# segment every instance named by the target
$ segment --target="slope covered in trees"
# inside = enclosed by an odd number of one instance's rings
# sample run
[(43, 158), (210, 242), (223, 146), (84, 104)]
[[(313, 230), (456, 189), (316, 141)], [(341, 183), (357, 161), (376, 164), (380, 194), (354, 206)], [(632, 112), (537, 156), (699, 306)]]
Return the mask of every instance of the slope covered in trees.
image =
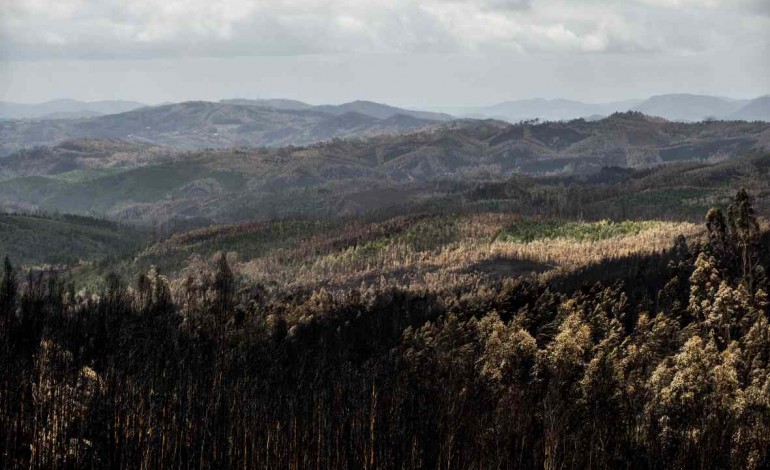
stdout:
[(27, 265), (71, 265), (81, 262), (126, 256), (132, 253), (143, 245), (148, 237), (141, 231), (112, 222), (73, 215), (42, 215), (4, 214), (0, 213), (0, 253), (12, 254), (16, 263)]
[[(405, 212), (418, 205), (424, 210), (452, 210), (472, 204), (483, 204), (486, 209), (501, 206), (520, 212), (538, 211), (543, 203), (556, 204), (577, 218), (583, 210), (593, 210), (601, 217), (635, 218), (668, 216), (656, 211), (687, 202), (691, 217), (729, 197), (728, 192), (741, 185), (750, 187), (763, 206), (768, 193), (770, 123), (717, 122), (692, 124), (672, 123), (633, 114), (616, 115), (597, 123), (582, 122), (509, 125), (498, 122), (467, 121), (450, 123), (432, 131), (362, 140), (340, 140), (312, 146), (275, 149), (233, 149), (184, 152), (166, 148), (106, 140), (76, 140), (52, 147), (26, 150), (0, 160), (0, 209), (74, 213), (145, 225), (188, 228), (218, 223), (294, 217), (352, 215), (384, 210)], [(607, 205), (613, 209), (613, 214), (601, 213)], [(633, 213), (646, 206), (648, 213)], [(587, 185), (587, 196), (580, 196)]]
[[(669, 241), (668, 248), (613, 257), (611, 249), (580, 269), (545, 275), (489, 277), (455, 275), (455, 281), (395, 282), (384, 280), (331, 289), (321, 285), (271, 289), (252, 280), (227, 256), (194, 257), (178, 275), (168, 278), (150, 268), (129, 285), (118, 276), (105, 275), (96, 296), (50, 274), (20, 283), (9, 261), (0, 282), (0, 453), (6, 468), (633, 468), (766, 468), (770, 463), (770, 325), (768, 321), (768, 232), (757, 219), (749, 193), (741, 190), (725, 210), (709, 210), (703, 229)], [(655, 228), (643, 225), (528, 224), (501, 232), (500, 243), (620, 240)], [(352, 237), (371, 240), (399, 228), (371, 226)], [(209, 233), (193, 232), (174, 245), (204, 243)]]

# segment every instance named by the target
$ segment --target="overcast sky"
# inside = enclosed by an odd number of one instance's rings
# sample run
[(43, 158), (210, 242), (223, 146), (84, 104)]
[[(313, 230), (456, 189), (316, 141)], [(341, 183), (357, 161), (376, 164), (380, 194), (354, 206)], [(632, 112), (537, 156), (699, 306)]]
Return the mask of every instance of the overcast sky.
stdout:
[(561, 97), (594, 102), (646, 97), (653, 94), (676, 92), (714, 94), (743, 98), (770, 93), (770, 0), (184, 0), (0, 0), (0, 101), (35, 102), (58, 98), (89, 100), (128, 99), (151, 103), (197, 99), (286, 97), (317, 103), (366, 99), (406, 106), (476, 105), (529, 97)]

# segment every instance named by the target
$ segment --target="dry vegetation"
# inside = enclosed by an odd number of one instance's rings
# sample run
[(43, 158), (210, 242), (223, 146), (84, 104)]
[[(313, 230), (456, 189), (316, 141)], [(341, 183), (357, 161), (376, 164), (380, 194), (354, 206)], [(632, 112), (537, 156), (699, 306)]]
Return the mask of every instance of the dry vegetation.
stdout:
[[(741, 190), (725, 215), (716, 208), (708, 213), (706, 227), (670, 222), (567, 222), (494, 214), (401, 217), (377, 224), (285, 221), (193, 231), (153, 246), (136, 260), (176, 261), (181, 268), (169, 278), (150, 268), (129, 287), (114, 274), (103, 277), (97, 293), (81, 290), (55, 275), (32, 276), (22, 285), (8, 260), (0, 277), (0, 453), (4, 468), (289, 468), (498, 469), (723, 468), (759, 470), (770, 466), (770, 326), (768, 322), (768, 231), (758, 223), (747, 193)], [(209, 256), (221, 247), (251, 258)], [(514, 260), (519, 274), (499, 267)], [(539, 276), (520, 276), (525, 271), (543, 271)], [(525, 231), (527, 241), (515, 241)]]
[[(649, 221), (613, 223), (608, 221), (580, 222), (524, 217), (506, 213), (419, 215), (394, 217), (383, 222), (290, 220), (216, 227), (197, 230), (174, 236), (150, 247), (137, 258), (136, 267), (160, 266), (162, 270), (176, 276), (185, 265), (211, 262), (221, 252), (228, 253), (234, 271), (250, 282), (287, 292), (317, 288), (344, 289), (364, 284), (394, 284), (417, 289), (445, 290), (478, 282), (482, 279), (537, 275), (544, 279), (566, 275), (588, 266), (632, 256), (643, 256), (667, 251), (680, 234), (695, 244), (702, 242), (704, 230), (701, 225), (684, 222)], [(510, 235), (527, 230), (527, 240)]]
[[(428, 283), (446, 287), (455, 283), (451, 280), (470, 273), (493, 274), (498, 271), (511, 275), (526, 275), (538, 272), (546, 276), (566, 274), (588, 265), (635, 255), (647, 255), (669, 249), (679, 234), (697, 243), (704, 233), (702, 226), (689, 223), (661, 222), (644, 222), (639, 231), (621, 232), (600, 240), (578, 239), (567, 236), (541, 238), (527, 242), (509, 241), (501, 236), (509, 227), (530, 222), (514, 214), (487, 213), (475, 215), (401, 218), (382, 223), (347, 226), (337, 232), (348, 234), (344, 237), (323, 233), (294, 239), (286, 246), (270, 250), (252, 258), (239, 253), (236, 245), (226, 249), (236, 261), (233, 268), (250, 280), (267, 285), (279, 285), (289, 290), (299, 287), (323, 286), (340, 288), (378, 281), (381, 277), (403, 285)], [(226, 228), (222, 232), (200, 231), (175, 238), (151, 248), (145, 255), (158, 255), (165, 250), (171, 251), (204, 237), (214, 245), (219, 237), (230, 237), (235, 231), (270, 231), (271, 224)], [(586, 227), (600, 226), (607, 222), (585, 222)]]
[[(0, 216), (0, 246), (10, 252), (0, 271), (0, 469), (136, 468), (447, 469), (770, 468), (770, 281), (770, 228), (756, 217), (770, 212), (768, 124), (739, 122), (671, 123), (632, 112), (598, 121), (509, 125), (493, 121), (455, 121), (408, 134), (390, 135), (391, 129), (423, 129), (428, 124), (408, 118), (367, 120), (363, 135), (379, 136), (295, 147), (236, 149), (232, 143), (314, 142), (323, 137), (359, 135), (360, 116), (331, 118), (332, 129), (300, 127), (282, 137), (262, 125), (324, 119), (314, 114), (251, 110), (238, 106), (187, 103), (57, 126), (50, 139), (80, 133), (84, 124), (116, 120), (114, 129), (156, 142), (220, 148), (187, 152), (109, 140), (78, 140), (20, 152), (0, 162), (0, 204), (11, 207), (103, 215), (152, 227), (152, 235), (93, 218)], [(29, 270), (42, 254), (79, 267), (65, 272)], [(50, 124), (13, 125), (4, 135), (21, 138), (21, 131)], [(168, 127), (181, 116), (188, 120), (182, 128)], [(24, 143), (8, 140), (7, 149)]]

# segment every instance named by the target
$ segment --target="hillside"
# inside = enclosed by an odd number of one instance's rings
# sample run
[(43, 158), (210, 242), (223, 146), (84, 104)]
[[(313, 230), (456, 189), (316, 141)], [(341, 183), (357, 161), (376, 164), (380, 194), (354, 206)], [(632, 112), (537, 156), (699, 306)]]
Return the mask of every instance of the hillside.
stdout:
[(411, 110), (389, 106), (384, 104), (359, 100), (339, 105), (323, 105), (314, 107), (315, 110), (336, 115), (341, 115), (347, 113), (356, 113), (380, 119), (387, 119), (392, 118), (398, 115), (404, 115), (419, 119), (439, 121), (449, 121), (454, 119), (453, 116), (443, 113), (428, 112)]
[[(58, 209), (153, 225), (153, 242), (141, 231), (98, 219), (0, 215), (0, 246), (12, 259), (0, 272), (0, 370), (0, 394), (5, 397), (0, 430), (21, 440), (0, 440), (0, 454), (13, 456), (15, 468), (28, 468), (35, 457), (56, 467), (118, 467), (151, 461), (150, 468), (205, 467), (390, 468), (394, 462), (405, 468), (544, 468), (547, 458), (566, 468), (689, 468), (688, 461), (718, 462), (720, 468), (765, 468), (770, 441), (757, 422), (770, 423), (767, 300), (770, 228), (762, 217), (770, 214), (770, 157), (767, 124), (738, 122), (676, 123), (629, 112), (598, 121), (510, 125), (497, 121), (455, 121), (411, 133), (280, 148), (185, 151), (124, 141), (84, 139), (22, 151), (0, 161), (0, 200), (7, 204)], [(67, 264), (44, 272), (35, 264)]]
[(669, 94), (653, 96), (638, 105), (633, 109), (652, 116), (659, 116), (670, 120), (685, 121), (700, 121), (708, 118), (715, 119), (721, 119), (730, 116), (747, 103), (747, 100), (733, 100), (716, 96), (685, 94)]
[(504, 120), (513, 123), (536, 119), (547, 121), (563, 121), (584, 118), (594, 115), (604, 117), (616, 112), (624, 112), (634, 108), (642, 100), (637, 100), (603, 103), (587, 103), (573, 100), (561, 99), (551, 99), (535, 98), (529, 99), (501, 102), (490, 106), (455, 108), (445, 108), (446, 112), (459, 116), (474, 118), (487, 118)]
[[(745, 186), (758, 196), (755, 202), (759, 214), (770, 215), (769, 156), (714, 165), (696, 164), (677, 164), (654, 170), (631, 170), (609, 169), (590, 177), (568, 178), (515, 178), (499, 181), (443, 184), (409, 190), (411, 198), (398, 199), (392, 191), (360, 188), (347, 195), (351, 200), (380, 199), (368, 203), (368, 211), (338, 219), (318, 217), (336, 214), (329, 209), (322, 210), (307, 194), (293, 193), (283, 200), (285, 214), (302, 214), (306, 216), (289, 220), (270, 220), (212, 227), (182, 233), (129, 257), (118, 265), (111, 261), (99, 269), (120, 270), (130, 277), (154, 264), (166, 272), (177, 273), (192, 254), (210, 256), (218, 251), (237, 252), (241, 263), (253, 263), (254, 275), (261, 279), (284, 272), (289, 283), (295, 270), (304, 264), (308, 276), (320, 276), (308, 263), (326, 266), (341, 253), (359, 260), (349, 265), (350, 260), (338, 261), (350, 275), (344, 279), (369, 279), (375, 266), (385, 263), (381, 257), (386, 256), (395, 275), (413, 273), (419, 264), (430, 271), (435, 264), (448, 262), (444, 255), (429, 262), (412, 251), (455, 249), (462, 240), (463, 266), (473, 266), (486, 273), (544, 272), (576, 265), (567, 260), (557, 263), (532, 252), (534, 264), (498, 263), (493, 261), (516, 244), (562, 237), (567, 234), (592, 241), (579, 250), (588, 250), (594, 243), (590, 238), (623, 236), (668, 227), (665, 223), (609, 226), (591, 222), (576, 226), (567, 221), (577, 218), (592, 220), (699, 220), (710, 205), (726, 206), (736, 187)], [(54, 235), (29, 237), (26, 231), (6, 231), (6, 247), (22, 256), (19, 262), (64, 262), (63, 251), (76, 259), (97, 259), (126, 247), (141, 248), (133, 235), (117, 239), (109, 250), (88, 251), (89, 244), (77, 241), (87, 234), (82, 231), (66, 232), (78, 247), (70, 252), (56, 244)], [(229, 212), (231, 221), (245, 215), (267, 219), (281, 215), (278, 206), (259, 212), (260, 204)], [(52, 222), (43, 220), (43, 233), (51, 232)], [(685, 229), (674, 226), (662, 239), (666, 243), (674, 231)], [(184, 224), (158, 226), (181, 230)], [(348, 252), (363, 244), (368, 247), (360, 252)], [(392, 197), (390, 211), (382, 199)], [(495, 243), (500, 236), (513, 245)], [(455, 269), (461, 264), (458, 259), (449, 264)], [(202, 203), (201, 211), (214, 209)], [(567, 251), (578, 252), (574, 246)], [(288, 201), (293, 196), (295, 206)]]
[(349, 113), (354, 113), (380, 119), (388, 119), (400, 115), (408, 116), (420, 119), (439, 121), (447, 121), (455, 119), (453, 116), (443, 113), (421, 111), (395, 107), (384, 104), (361, 100), (335, 105), (328, 104), (315, 106), (300, 101), (288, 99), (226, 99), (220, 101), (221, 103), (242, 105), (281, 110), (313, 110), (337, 116)]
[(469, 282), (463, 276), (497, 279), (537, 274), (545, 279), (561, 277), (577, 271), (590, 264), (634, 255), (651, 254), (670, 247), (676, 236), (683, 234), (695, 240), (702, 235), (702, 229), (695, 224), (663, 221), (625, 222), (598, 221), (577, 223), (562, 219), (531, 217), (508, 213), (481, 212), (432, 215), (424, 213), (394, 217), (375, 222), (360, 218), (337, 221), (289, 220), (210, 227), (179, 234), (145, 249), (139, 255), (112, 269), (122, 269), (125, 275), (132, 276), (153, 266), (172, 276), (182, 275), (191, 255), (211, 260), (219, 252), (232, 253), (234, 268), (252, 282), (287, 290), (324, 288), (334, 290), (381, 282), (410, 284), (414, 289), (434, 282), (447, 290), (457, 282)]
[(129, 255), (142, 246), (146, 239), (143, 233), (135, 229), (102, 220), (67, 215), (53, 216), (15, 214), (0, 214), (0, 256), (12, 256), (17, 264), (24, 266), (31, 265), (67, 265)]
[(600, 103), (591, 103), (562, 99), (546, 99), (538, 98), (503, 102), (489, 106), (475, 107), (435, 108), (462, 117), (500, 119), (515, 123), (525, 120), (568, 120), (593, 117), (605, 117), (617, 112), (637, 111), (647, 115), (660, 117), (672, 121), (695, 122), (707, 119), (762, 121), (770, 121), (770, 111), (766, 97), (760, 97), (753, 100), (734, 99), (717, 96), (688, 94), (667, 94), (652, 96), (643, 100), (630, 100)]
[[(360, 137), (396, 133), (428, 127), (436, 122), (437, 117), (445, 121), (445, 116), (414, 112), (373, 104), (351, 105), (350, 109), (334, 107), (334, 112), (315, 108), (295, 109), (291, 106), (257, 106), (239, 101), (235, 103), (187, 102), (143, 108), (128, 112), (82, 119), (21, 121), (7, 121), (0, 124), (0, 158), (22, 148), (40, 145), (51, 145), (74, 138), (119, 139), (140, 143), (171, 146), (180, 149), (303, 145), (335, 138)], [(360, 108), (364, 113), (354, 111)]]
[(226, 99), (220, 100), (221, 103), (230, 104), (252, 106), (282, 110), (304, 110), (311, 109), (315, 106), (296, 100), (286, 99), (251, 99), (235, 98), (233, 99)]
[[(563, 276), (585, 264), (577, 259), (599, 259), (624, 247), (631, 253), (650, 253), (651, 246), (661, 248), (681, 232), (693, 236), (702, 232), (696, 227), (710, 207), (727, 207), (738, 187), (749, 188), (757, 215), (770, 217), (770, 153), (714, 164), (691, 162), (640, 170), (609, 168), (592, 175), (561, 177), (516, 177), (500, 180), (478, 179), (400, 188), (410, 196), (397, 198), (398, 191), (368, 188), (352, 189), (346, 198), (369, 206), (359, 211), (335, 213), (317, 201), (311, 204), (307, 193), (293, 193), (295, 217), (283, 218), (279, 212), (256, 212), (262, 220), (220, 225), (180, 232), (147, 248), (120, 265), (110, 264), (99, 269), (117, 269), (129, 277), (153, 266), (176, 276), (194, 254), (209, 258), (219, 252), (237, 253), (237, 262), (247, 274), (260, 282), (277, 281), (281, 285), (306, 286), (321, 282), (330, 289), (376, 280), (379, 275), (421, 283), (430, 272), (460, 273), (470, 271), (494, 277), (533, 273)], [(237, 208), (240, 214), (255, 212), (247, 206)], [(308, 210), (297, 210), (307, 203)], [(514, 261), (522, 256), (527, 262)]]
[(750, 101), (729, 116), (730, 119), (753, 121), (770, 121), (770, 96), (764, 96)]
[(449, 197), (458, 185), (489, 181), (502, 181), (515, 174), (566, 176), (595, 174), (605, 167), (648, 168), (672, 162), (721, 162), (768, 148), (770, 125), (761, 123), (715, 122), (692, 124), (674, 123), (633, 114), (619, 114), (597, 122), (578, 121), (515, 126), (495, 121), (461, 121), (444, 124), (426, 131), (376, 137), (365, 140), (344, 140), (303, 147), (182, 152), (119, 141), (78, 140), (51, 147), (24, 151), (0, 161), (0, 202), (6, 209), (61, 211), (145, 223), (175, 221), (196, 224), (300, 215), (353, 214), (417, 204)]
[[(710, 206), (727, 207), (737, 187), (750, 188), (758, 215), (770, 217), (770, 153), (714, 164), (691, 162), (640, 170), (609, 168), (592, 175), (565, 177), (513, 177), (509, 179), (458, 181), (394, 189), (371, 184), (324, 191), (291, 191), (284, 195), (251, 194), (252, 199), (234, 196), (163, 200), (146, 206), (155, 208), (156, 230), (179, 232), (166, 240), (146, 247), (125, 227), (105, 235), (111, 242), (93, 247), (93, 234), (81, 229), (66, 231), (46, 219), (32, 219), (42, 226), (32, 238), (26, 231), (16, 229), (5, 232), (5, 247), (23, 263), (58, 263), (99, 259), (125, 252), (127, 257), (84, 266), (76, 277), (92, 280), (116, 270), (129, 278), (154, 265), (170, 275), (178, 275), (193, 254), (209, 258), (219, 251), (237, 253), (237, 266), (253, 280), (303, 288), (322, 282), (332, 289), (373, 281), (385, 272), (387, 278), (423, 282), (439, 273), (450, 277), (467, 271), (494, 277), (534, 273), (563, 276), (580, 267), (583, 259), (601, 258), (625, 245), (629, 253), (649, 253), (650, 247), (663, 247), (680, 233), (700, 233), (682, 221), (699, 222)], [(246, 218), (262, 220), (183, 231), (186, 227)], [(127, 220), (140, 221), (141, 212), (122, 214)], [(124, 194), (127, 189), (115, 184), (114, 191)], [(108, 196), (110, 184), (97, 190)], [(67, 236), (65, 245), (56, 242), (58, 236)]]
[[(176, 235), (121, 261), (86, 264), (70, 278), (51, 273), (19, 285), (13, 266), (5, 263), (0, 288), (0, 338), (6, 346), (0, 370), (4, 376), (24, 379), (0, 381), (0, 392), (9, 399), (0, 427), (34, 444), (46, 460), (98, 467), (111, 460), (116, 449), (134, 461), (151, 458), (158, 468), (282, 466), (352, 468), (359, 462), (390, 468), (389, 462), (411, 462), (406, 468), (440, 468), (445, 454), (464, 468), (506, 468), (511, 461), (527, 462), (510, 468), (539, 469), (552, 456), (548, 438), (571, 443), (557, 456), (566, 468), (613, 468), (625, 464), (655, 468), (689, 468), (695, 458), (727, 468), (763, 468), (770, 457), (768, 434), (757, 431), (757, 422), (770, 423), (767, 302), (768, 226), (754, 217), (751, 195), (739, 190), (724, 212), (710, 210), (707, 225), (660, 220), (586, 221), (490, 212), (402, 216), (379, 221), (280, 221), (208, 228)], [(0, 445), (23, 468), (31, 458), (23, 445), (4, 439)], [(183, 443), (215, 452), (174, 452)], [(351, 446), (316, 445), (341, 437)], [(27, 416), (30, 410), (46, 418), (36, 423)], [(597, 437), (612, 448), (612, 453), (597, 447)]]

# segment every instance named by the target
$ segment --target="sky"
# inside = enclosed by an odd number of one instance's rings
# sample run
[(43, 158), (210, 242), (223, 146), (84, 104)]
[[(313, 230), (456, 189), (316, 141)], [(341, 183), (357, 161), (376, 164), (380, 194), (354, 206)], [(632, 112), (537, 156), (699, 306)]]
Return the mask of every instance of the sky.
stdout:
[(490, 104), (509, 100), (541, 97), (600, 102), (642, 98), (661, 93), (696, 93), (748, 98), (770, 93), (770, 0), (235, 0), (0, 0), (0, 100), (29, 103), (64, 98), (91, 101), (113, 99), (137, 100), (148, 104), (196, 99), (249, 98), (293, 98), (316, 104), (366, 99), (404, 106), (453, 106)]

